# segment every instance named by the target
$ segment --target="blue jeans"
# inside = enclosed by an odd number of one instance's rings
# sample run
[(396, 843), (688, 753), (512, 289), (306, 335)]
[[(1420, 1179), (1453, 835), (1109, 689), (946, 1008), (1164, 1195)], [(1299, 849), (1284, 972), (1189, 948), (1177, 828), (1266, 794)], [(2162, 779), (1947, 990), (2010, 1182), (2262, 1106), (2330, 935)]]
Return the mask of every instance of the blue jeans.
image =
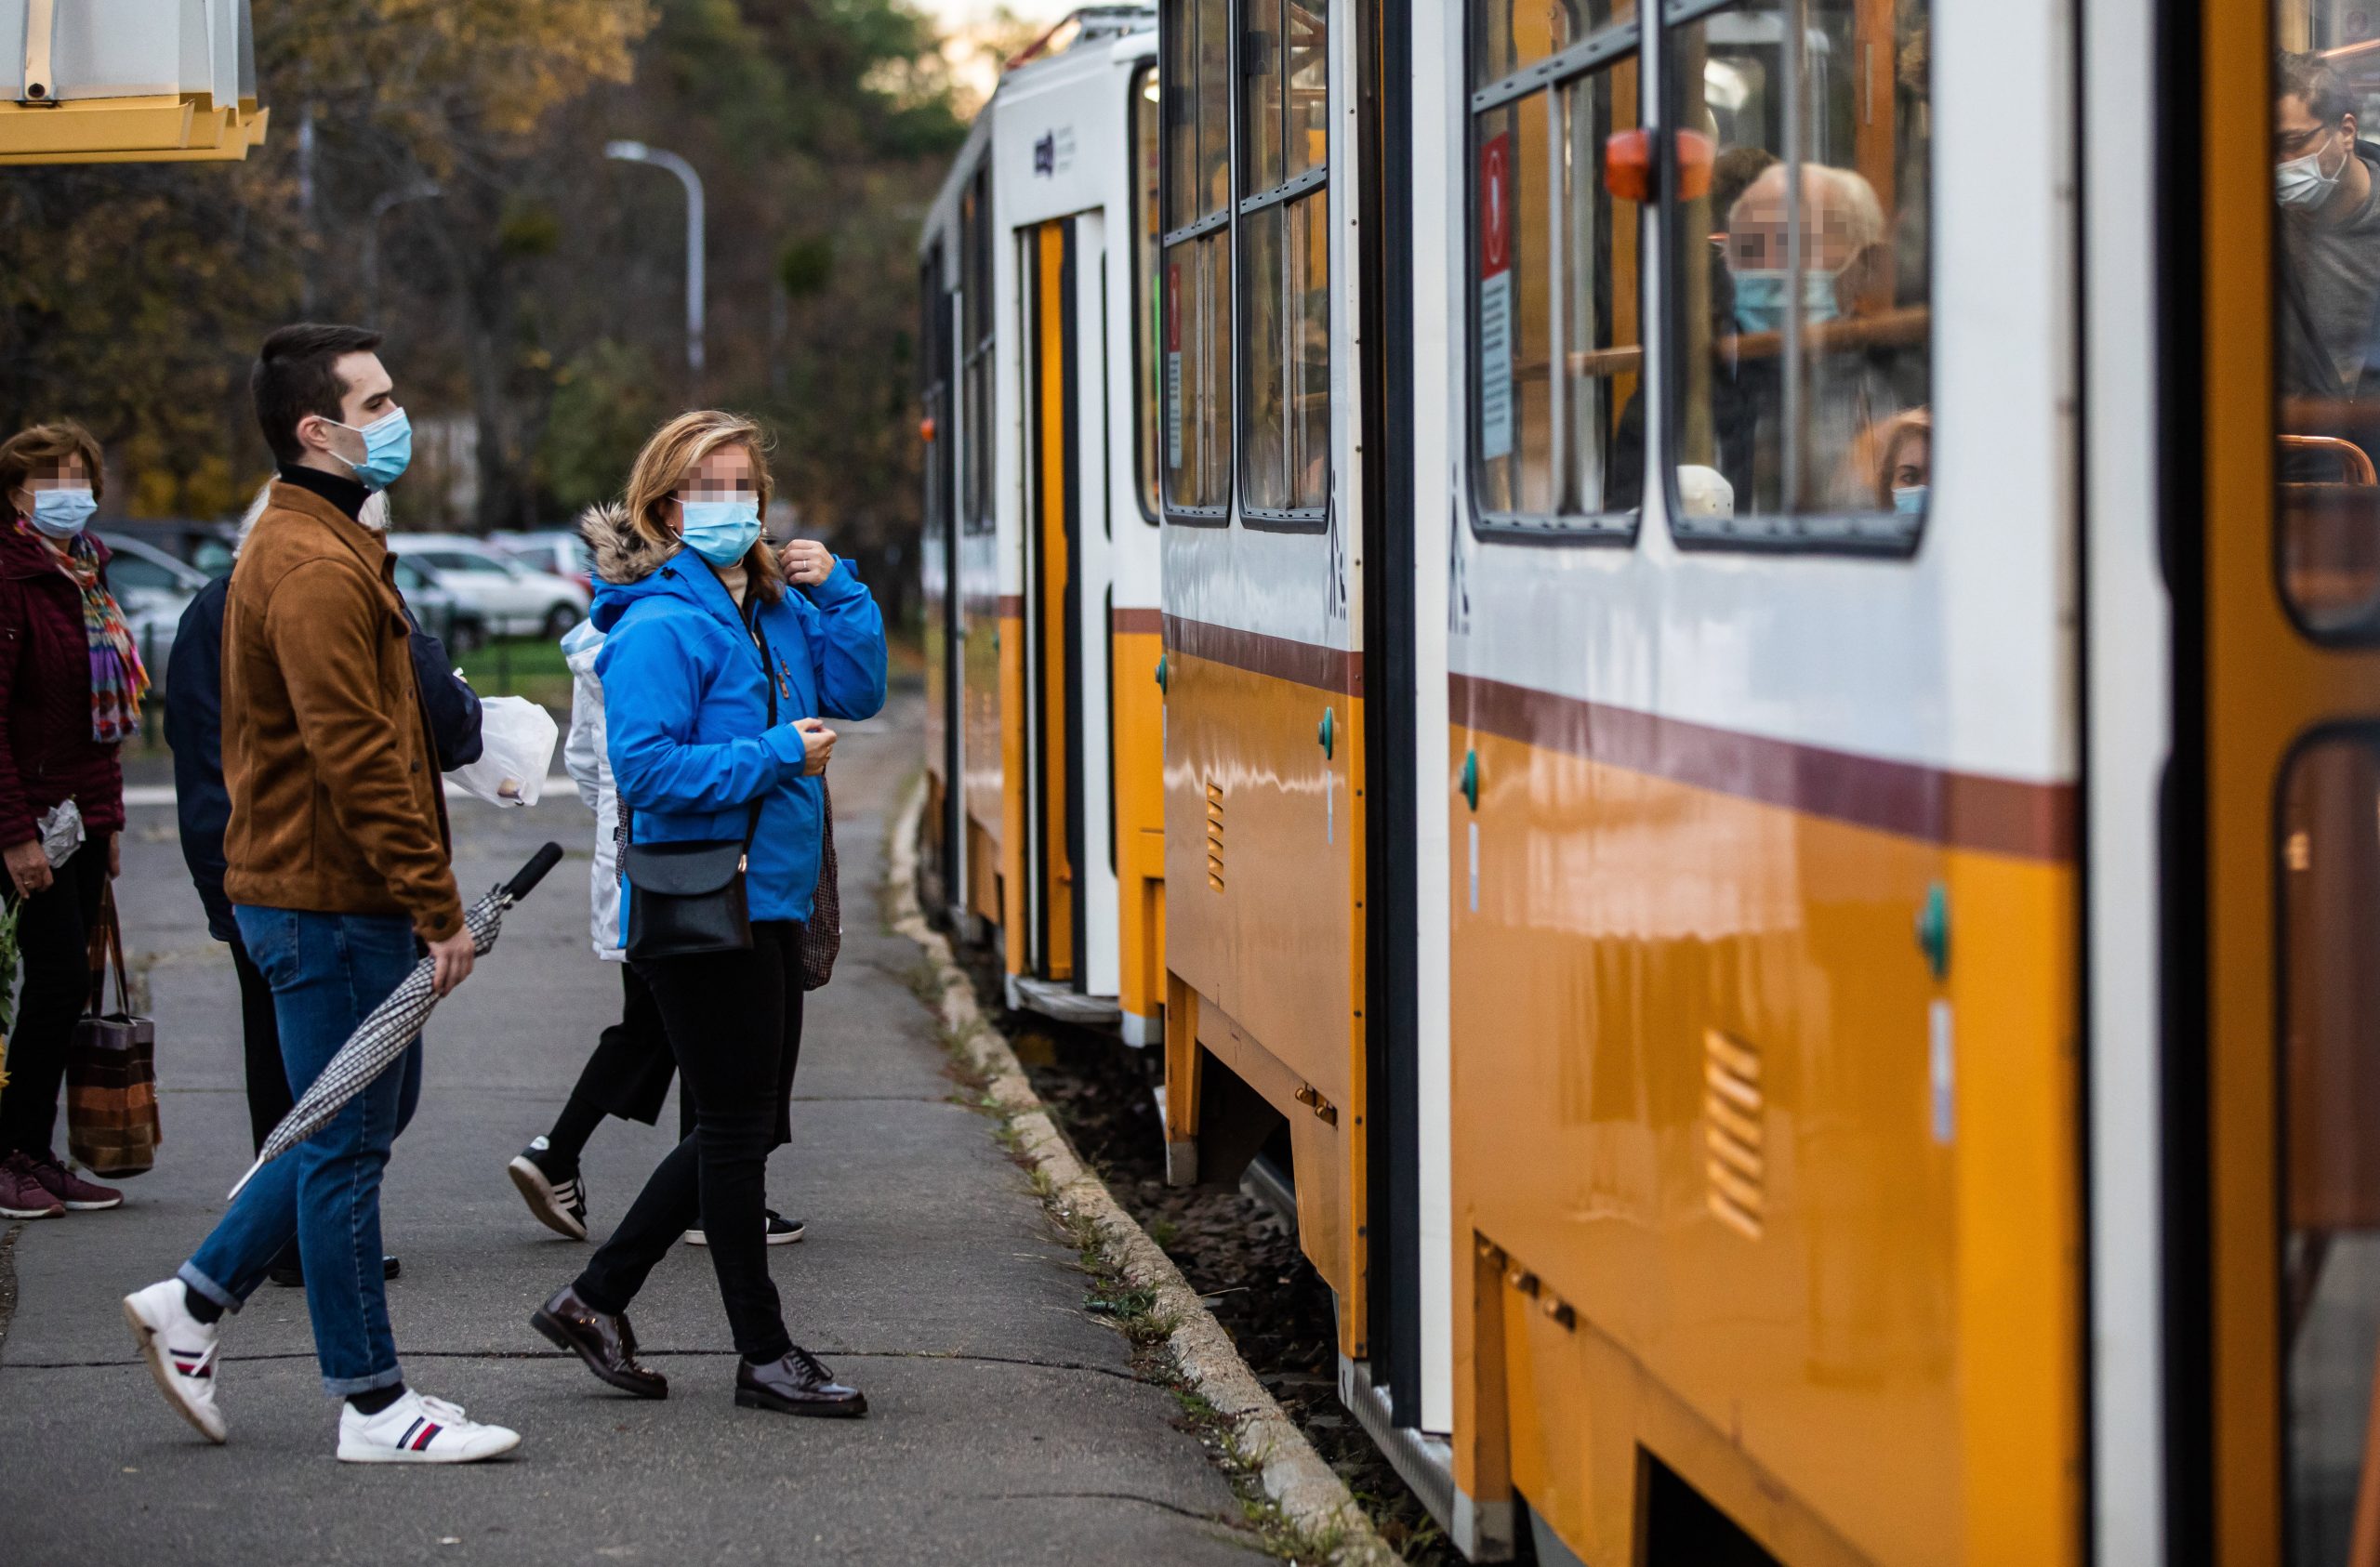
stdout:
[[(311, 1138), (258, 1172), (178, 1276), (193, 1291), (234, 1312), (262, 1282), (267, 1268), (294, 1235), (299, 1246), (318, 1359), (326, 1390), (337, 1398), (402, 1384), (383, 1281), (378, 1195), (390, 1147), (418, 1101), (422, 1047), (417, 1039), (400, 1062), (366, 1086)], [(284, 1061), (291, 1087), (302, 1095), (360, 1024), (404, 979), (416, 963), (414, 932), (403, 917), (342, 915), (242, 906), (234, 910), (243, 942), (272, 989)]]

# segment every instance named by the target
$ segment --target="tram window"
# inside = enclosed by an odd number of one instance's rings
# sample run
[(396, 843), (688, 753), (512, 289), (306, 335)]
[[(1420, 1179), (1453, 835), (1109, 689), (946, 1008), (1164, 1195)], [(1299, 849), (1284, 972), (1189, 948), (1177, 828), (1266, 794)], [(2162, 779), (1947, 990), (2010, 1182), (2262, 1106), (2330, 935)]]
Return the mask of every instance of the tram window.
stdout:
[(961, 437), (964, 455), (962, 525), (967, 533), (991, 532), (996, 526), (996, 441), (994, 432), (995, 312), (993, 309), (990, 167), (987, 162), (978, 170), (960, 197), (962, 261), (961, 350), (963, 354)]
[(1521, 64), (1477, 91), (1473, 116), (1471, 289), (1474, 388), (1471, 431), (1475, 524), (1482, 533), (1629, 534), (1641, 492), (1644, 452), (1639, 207), (1613, 195), (1603, 178), (1605, 149), (1614, 133), (1638, 125), (1633, 22), (1592, 38), (1568, 74), (1544, 73), (1527, 62), (1561, 53), (1577, 33), (1577, 16), (1544, 0), (1496, 0), (1474, 10), (1474, 50), (1500, 64)]
[(2309, 14), (2305, 0), (2281, 0), (2281, 42), (2299, 51), (2281, 58), (2275, 82), (2275, 379), (2282, 400), (2279, 413), (2277, 566), (2282, 596), (2302, 632), (2320, 641), (2380, 641), (2380, 485), (2373, 460), (2380, 452), (2380, 152), (2372, 150), (2370, 126), (2380, 124), (2380, 71), (2354, 47), (2364, 41), (2323, 7)]
[(1610, 20), (1611, 0), (1474, 0), (1472, 11), (1472, 81), (1474, 88), (1485, 89), (1584, 40)]
[(1213, 523), (1227, 520), (1231, 487), (1232, 316), (1230, 239), (1232, 71), (1235, 59), (1229, 0), (1164, 0), (1160, 32), (1165, 40), (1159, 97), (1167, 144), (1163, 197), (1167, 230), (1162, 242), (1160, 434), (1162, 510), (1180, 520)]
[(1228, 230), (1219, 229), (1170, 246), (1166, 254), (1166, 503), (1169, 512), (1219, 518), (1230, 499), (1230, 374), (1231, 288)]
[(1238, 225), (1241, 306), (1239, 481), (1242, 517), (1262, 523), (1319, 526), (1327, 512), (1329, 462), (1329, 200), (1327, 187), (1327, 16), (1320, 0), (1243, 0), (1241, 57), (1246, 128)]
[(2380, 1357), (2380, 1150), (2371, 1129), (2380, 1116), (2380, 975), (2370, 956), (2380, 944), (2380, 749), (2371, 736), (2333, 732), (2300, 749), (2289, 768), (2280, 798), (2283, 1245), (2281, 1255), (2289, 1561), (2307, 1566), (2347, 1561), (2358, 1511), (2380, 1501), (2360, 1494), (2375, 1484), (2363, 1457)]
[(1927, 241), (1929, 8), (1925, 0), (1802, 0), (1725, 8), (1671, 27), (1669, 57), (1680, 133), (1673, 162), (1710, 157), (1708, 190), (1670, 205), (1675, 450), (1673, 530), (1686, 542), (1905, 551), (1914, 547), (1928, 506), (1932, 441)]
[(1130, 98), (1132, 120), (1131, 153), (1134, 170), (1132, 303), (1138, 494), (1144, 517), (1154, 524), (1159, 510), (1158, 481), (1163, 454), (1158, 371), (1162, 359), (1162, 311), (1157, 270), (1162, 240), (1159, 206), (1160, 130), (1159, 87), (1155, 69), (1144, 67), (1136, 74)]

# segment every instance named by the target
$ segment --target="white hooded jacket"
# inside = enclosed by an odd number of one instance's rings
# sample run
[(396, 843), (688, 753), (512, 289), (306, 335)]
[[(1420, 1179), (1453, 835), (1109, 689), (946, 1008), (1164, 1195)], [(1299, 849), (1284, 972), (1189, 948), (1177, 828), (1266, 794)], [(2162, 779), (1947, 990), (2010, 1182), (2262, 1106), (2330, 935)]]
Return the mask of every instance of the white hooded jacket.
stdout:
[(574, 680), (572, 718), (563, 747), (563, 763), (583, 801), (596, 813), (594, 857), (590, 876), (590, 933), (595, 955), (608, 962), (623, 961), (618, 925), (620, 893), (616, 849), (617, 799), (608, 756), (602, 687), (595, 666), (606, 637), (589, 621), (583, 621), (562, 638), (561, 644)]

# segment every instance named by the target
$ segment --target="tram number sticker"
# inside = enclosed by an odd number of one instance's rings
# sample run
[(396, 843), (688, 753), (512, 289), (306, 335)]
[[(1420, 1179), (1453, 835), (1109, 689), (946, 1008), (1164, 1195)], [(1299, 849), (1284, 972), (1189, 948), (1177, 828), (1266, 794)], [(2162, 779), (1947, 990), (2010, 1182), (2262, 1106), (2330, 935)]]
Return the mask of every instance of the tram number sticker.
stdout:
[(1169, 265), (1165, 304), (1168, 467), (1178, 469), (1183, 467), (1183, 385), (1180, 313), (1181, 309), (1182, 270), (1179, 262)]
[(1481, 455), (1484, 462), (1509, 456), (1514, 448), (1513, 382), (1514, 273), (1512, 266), (1511, 135), (1508, 131), (1487, 140), (1480, 152), (1479, 187), (1480, 277), (1478, 337), (1481, 367)]

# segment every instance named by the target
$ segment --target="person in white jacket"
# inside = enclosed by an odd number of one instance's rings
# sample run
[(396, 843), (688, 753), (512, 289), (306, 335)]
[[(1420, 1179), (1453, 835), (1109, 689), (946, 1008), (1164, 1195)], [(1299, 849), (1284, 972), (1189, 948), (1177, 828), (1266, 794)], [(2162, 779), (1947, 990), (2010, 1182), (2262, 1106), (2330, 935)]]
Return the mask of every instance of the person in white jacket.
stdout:
[[(597, 821), (590, 879), (590, 936), (595, 956), (620, 968), (625, 1002), (620, 1021), (606, 1028), (550, 1131), (536, 1138), (508, 1165), (508, 1173), (536, 1218), (571, 1240), (587, 1240), (588, 1202), (579, 1162), (587, 1143), (606, 1114), (654, 1126), (675, 1073), (675, 1061), (654, 998), (635, 968), (625, 961), (620, 938), (620, 884), (617, 868), (619, 809), (608, 756), (602, 688), (595, 665), (606, 637), (588, 620), (573, 628), (560, 642), (574, 679), (572, 718), (563, 747), (564, 768)], [(801, 1239), (802, 1224), (768, 1211), (768, 1243), (786, 1244)], [(692, 1104), (681, 1095), (681, 1139), (693, 1133)], [(703, 1244), (699, 1228), (685, 1238)]]

